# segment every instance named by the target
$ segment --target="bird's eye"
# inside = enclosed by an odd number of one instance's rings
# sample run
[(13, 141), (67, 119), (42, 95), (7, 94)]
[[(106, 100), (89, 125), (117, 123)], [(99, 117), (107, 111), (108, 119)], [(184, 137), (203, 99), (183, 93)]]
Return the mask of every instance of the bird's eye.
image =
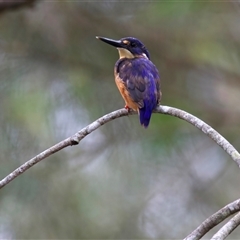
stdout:
[(136, 47), (136, 43), (135, 42), (131, 42), (130, 46), (131, 44), (131, 47)]

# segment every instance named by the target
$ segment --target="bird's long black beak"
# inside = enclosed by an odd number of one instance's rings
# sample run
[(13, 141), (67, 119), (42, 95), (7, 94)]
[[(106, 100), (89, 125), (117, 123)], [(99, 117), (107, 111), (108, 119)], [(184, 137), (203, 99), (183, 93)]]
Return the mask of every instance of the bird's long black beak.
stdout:
[(104, 42), (113, 46), (117, 48), (123, 48), (123, 45), (121, 41), (119, 40), (115, 40), (103, 37), (97, 36), (96, 37), (96, 38)]

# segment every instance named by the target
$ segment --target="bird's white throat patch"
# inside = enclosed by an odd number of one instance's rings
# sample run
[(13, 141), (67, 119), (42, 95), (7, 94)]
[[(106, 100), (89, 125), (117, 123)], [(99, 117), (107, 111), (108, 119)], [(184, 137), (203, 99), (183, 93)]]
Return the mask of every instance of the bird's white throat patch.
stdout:
[(116, 48), (118, 49), (120, 58), (131, 58), (129, 59), (134, 58), (134, 56), (129, 50), (122, 48)]

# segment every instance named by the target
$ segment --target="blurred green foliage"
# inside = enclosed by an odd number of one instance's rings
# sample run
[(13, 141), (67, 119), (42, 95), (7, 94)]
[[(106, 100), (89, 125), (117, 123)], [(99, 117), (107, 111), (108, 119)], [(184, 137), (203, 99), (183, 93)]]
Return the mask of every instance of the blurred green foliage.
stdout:
[[(205, 121), (227, 138), (236, 148), (240, 150), (239, 129), (240, 109), (239, 105), (240, 91), (240, 30), (239, 26), (240, 6), (238, 2), (157, 2), (116, 1), (88, 2), (75, 1), (59, 2), (39, 1), (35, 7), (2, 14), (0, 24), (0, 112), (0, 134), (1, 138), (0, 151), (0, 178), (4, 177), (18, 166), (37, 154), (61, 140), (71, 135), (104, 114), (123, 107), (124, 103), (115, 85), (113, 78), (113, 66), (118, 57), (117, 51), (95, 39), (96, 35), (118, 39), (127, 36), (133, 36), (142, 40), (150, 51), (151, 58), (160, 71), (163, 95), (162, 104), (180, 108), (193, 114)], [(136, 116), (127, 117), (115, 120), (105, 125), (82, 141), (79, 146), (63, 150), (35, 166), (0, 191), (0, 239), (74, 239), (93, 238), (103, 239), (174, 238), (178, 239), (184, 237), (207, 217), (223, 206), (239, 197), (239, 170), (223, 150), (199, 131), (182, 120), (168, 116), (153, 114), (150, 127), (146, 130), (141, 127)], [(240, 229), (231, 234), (232, 238), (240, 238)]]

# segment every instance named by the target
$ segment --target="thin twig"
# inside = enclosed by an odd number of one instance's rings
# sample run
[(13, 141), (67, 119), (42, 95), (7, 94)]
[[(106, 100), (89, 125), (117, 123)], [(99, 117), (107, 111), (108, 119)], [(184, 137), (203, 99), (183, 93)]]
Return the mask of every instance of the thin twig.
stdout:
[(212, 240), (224, 240), (236, 227), (240, 225), (240, 212), (239, 212), (222, 227), (211, 239)]
[[(82, 139), (95, 130), (106, 123), (117, 118), (124, 116), (135, 114), (135, 112), (129, 112), (125, 109), (122, 109), (115, 111), (104, 116), (95, 121), (72, 136), (49, 148), (31, 159), (16, 169), (0, 181), (0, 189), (2, 188), (31, 167), (42, 160), (66, 147), (78, 144)], [(223, 137), (216, 131), (208, 125), (201, 120), (194, 116), (182, 110), (176, 108), (165, 106), (158, 106), (154, 112), (159, 113), (165, 114), (177, 117), (182, 119), (190, 123), (199, 129), (211, 138), (228, 153), (235, 162), (240, 166), (240, 155), (234, 147)]]
[(201, 238), (209, 231), (214, 227), (236, 212), (240, 211), (240, 199), (239, 199), (227, 205), (215, 213), (211, 216), (206, 219), (201, 225), (185, 238), (184, 240), (198, 240)]

